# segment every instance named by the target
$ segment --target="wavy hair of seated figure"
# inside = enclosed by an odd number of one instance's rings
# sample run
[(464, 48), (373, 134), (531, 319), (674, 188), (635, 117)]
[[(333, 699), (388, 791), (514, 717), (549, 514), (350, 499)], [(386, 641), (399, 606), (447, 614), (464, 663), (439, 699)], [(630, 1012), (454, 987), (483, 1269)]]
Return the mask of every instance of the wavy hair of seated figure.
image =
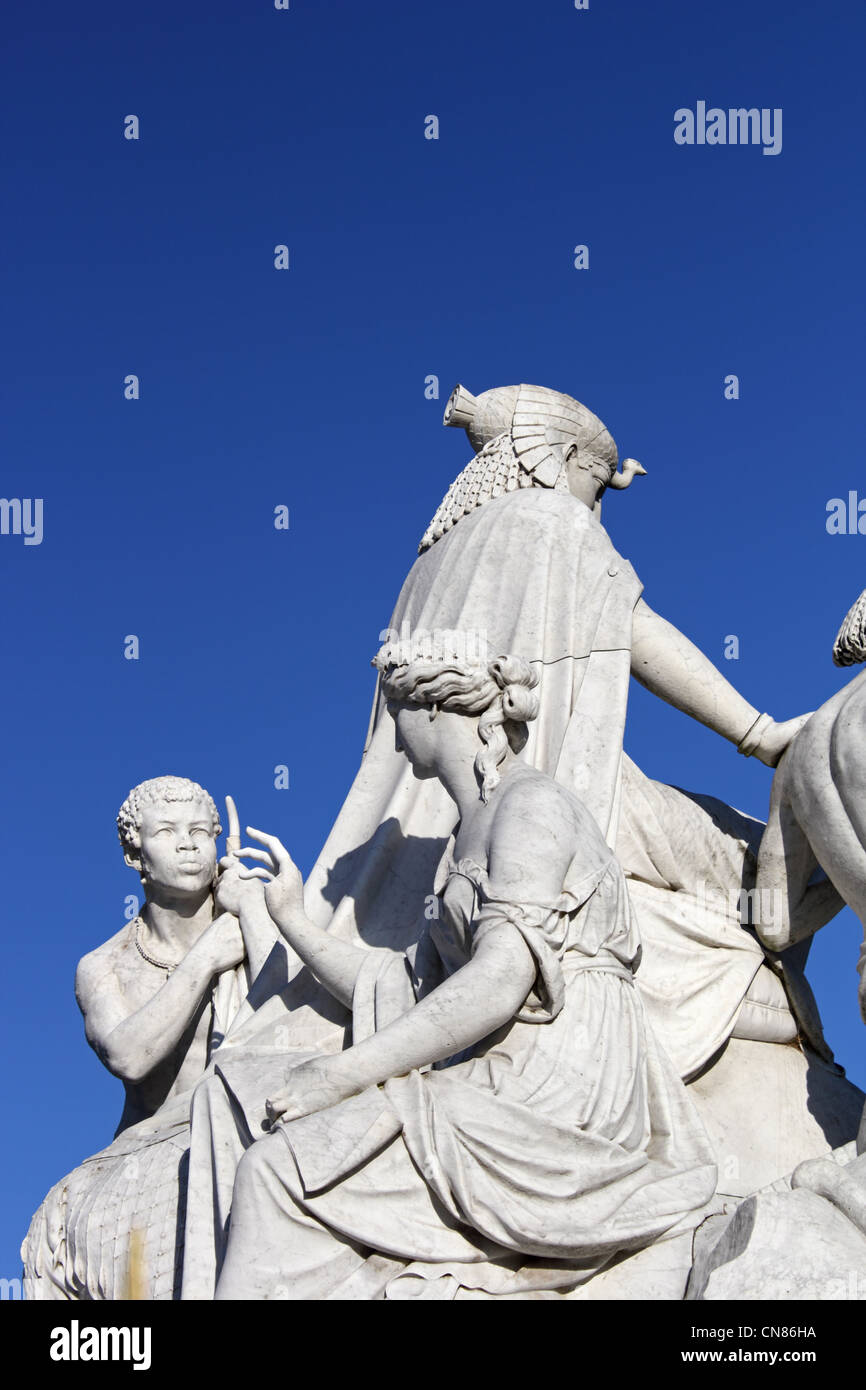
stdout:
[(374, 660), (382, 675), (382, 691), (390, 704), (410, 703), (429, 706), (432, 719), (440, 711), (478, 716), (478, 734), (483, 746), (476, 755), (475, 766), (481, 785), (481, 797), (485, 804), (500, 780), (499, 769), (510, 749), (518, 754), (526, 744), (527, 734), (526, 723), (537, 716), (539, 708), (538, 677), (530, 664), (521, 657), (509, 655), (486, 662), (435, 661), (419, 658), (403, 664), (390, 646), (386, 646)]

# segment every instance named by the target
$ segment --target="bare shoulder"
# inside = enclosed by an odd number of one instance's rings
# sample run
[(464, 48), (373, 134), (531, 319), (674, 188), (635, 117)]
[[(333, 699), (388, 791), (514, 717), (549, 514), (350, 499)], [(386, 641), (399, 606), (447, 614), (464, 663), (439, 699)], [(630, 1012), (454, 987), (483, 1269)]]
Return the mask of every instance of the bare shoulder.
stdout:
[(509, 827), (522, 827), (531, 834), (540, 830), (546, 834), (555, 831), (569, 839), (568, 831), (579, 833), (584, 820), (591, 817), (569, 790), (549, 776), (534, 769), (521, 767), (513, 772), (503, 784), (495, 821)]
[(557, 896), (561, 890), (564, 876), (584, 836), (588, 814), (568, 791), (553, 779), (529, 769), (520, 769), (516, 776), (513, 772), (504, 786), (491, 827), (490, 856), (490, 872), (497, 884), (517, 892), (524, 891), (529, 898), (547, 898)]
[(83, 1008), (91, 1001), (93, 994), (117, 982), (127, 966), (134, 943), (132, 923), (126, 923), (121, 929), (105, 942), (81, 958), (76, 969), (75, 990), (79, 1006)]

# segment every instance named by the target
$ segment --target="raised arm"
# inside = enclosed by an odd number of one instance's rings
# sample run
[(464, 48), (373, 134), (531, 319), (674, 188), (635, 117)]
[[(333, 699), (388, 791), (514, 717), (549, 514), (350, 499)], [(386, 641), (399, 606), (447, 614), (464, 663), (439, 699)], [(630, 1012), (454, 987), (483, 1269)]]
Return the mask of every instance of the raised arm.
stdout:
[(275, 945), (283, 939), (266, 906), (263, 884), (257, 879), (242, 881), (245, 876), (243, 866), (233, 853), (224, 857), (220, 862), (221, 873), (216, 885), (215, 902), (221, 910), (237, 918), (244, 944), (251, 988), (270, 957)]
[(110, 1072), (125, 1082), (137, 1085), (171, 1056), (197, 1012), (214, 976), (239, 964), (244, 957), (244, 943), (236, 921), (226, 913), (210, 924), (150, 1001), (131, 1013), (109, 956), (98, 951), (84, 957), (77, 968), (75, 985), (76, 997), (84, 1018), (86, 1038)]
[[(764, 716), (741, 695), (702, 652), (674, 626), (655, 612), (641, 599), (635, 607), (632, 650), (632, 675), (654, 694), (771, 766), (775, 766), (788, 743), (805, 721), (805, 716), (779, 724)], [(754, 728), (754, 747), (749, 747), (746, 737)]]
[[(470, 960), (400, 1018), (344, 1052), (293, 1069), (282, 1092), (268, 1099), (269, 1116), (295, 1118), (328, 1106), (385, 1080), (454, 1056), (511, 1022), (525, 1001), (536, 979), (537, 963), (520, 931), (505, 919), (480, 936)], [(564, 872), (573, 855), (574, 845), (561, 797), (551, 793), (545, 778), (543, 784), (521, 785), (521, 794), (500, 809), (491, 832), (490, 871), (499, 892), (529, 901), (554, 901), (561, 890)]]
[(265, 851), (247, 848), (237, 851), (240, 855), (258, 861), (258, 867), (239, 870), (239, 878), (261, 877), (267, 881), (264, 898), (269, 914), (290, 946), (329, 992), (350, 1010), (358, 972), (368, 955), (366, 951), (338, 939), (316, 925), (308, 917), (304, 909), (302, 877), (285, 847), (277, 838), (247, 827), (247, 834), (267, 847)]
[(241, 846), (239, 818), (233, 797), (226, 795), (228, 829), (226, 844), (227, 854), (219, 863), (220, 872), (215, 891), (215, 902), (222, 911), (230, 913), (238, 919), (245, 947), (250, 988), (271, 956), (275, 944), (283, 940), (266, 906), (263, 884), (248, 874), (238, 856)]

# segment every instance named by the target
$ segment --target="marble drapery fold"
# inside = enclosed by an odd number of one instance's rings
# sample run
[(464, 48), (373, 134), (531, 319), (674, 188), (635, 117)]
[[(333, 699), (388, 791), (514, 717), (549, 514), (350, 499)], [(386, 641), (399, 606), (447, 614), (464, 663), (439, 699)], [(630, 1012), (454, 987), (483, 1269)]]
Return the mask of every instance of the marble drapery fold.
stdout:
[[(448, 864), (441, 919), (429, 933), (446, 976), (461, 968), (481, 939), (508, 923), (522, 934), (536, 961), (536, 985), (514, 1022), (447, 1062), (399, 1076), (329, 1109), (286, 1124), (245, 1153), (236, 1179), (228, 1253), (217, 1296), (228, 1298), (324, 1298), (345, 1296), (345, 1281), (370, 1257), (404, 1263), (382, 1271), (386, 1296), (439, 1296), (423, 1286), (445, 1279), (447, 1292), (459, 1286), (494, 1294), (574, 1287), (622, 1252), (636, 1249), (692, 1218), (713, 1197), (716, 1173), (711, 1149), (676, 1071), (655, 1042), (632, 978), (640, 947), (621, 870), (585, 812), (584, 837), (555, 903), (515, 902), (498, 893), (482, 867), (468, 860)], [(353, 1004), (355, 1041), (407, 1011), (437, 980), (400, 955), (374, 950), (358, 977)], [(448, 904), (447, 884), (459, 875), (476, 890), (471, 918), (462, 920)], [(412, 1285), (396, 1289), (405, 1274)]]

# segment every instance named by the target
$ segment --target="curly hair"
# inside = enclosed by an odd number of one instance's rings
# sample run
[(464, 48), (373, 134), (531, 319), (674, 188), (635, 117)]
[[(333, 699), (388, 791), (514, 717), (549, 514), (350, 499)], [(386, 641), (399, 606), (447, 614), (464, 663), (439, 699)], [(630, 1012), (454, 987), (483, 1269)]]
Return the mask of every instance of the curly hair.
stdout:
[(518, 753), (528, 740), (527, 722), (537, 717), (540, 699), (535, 690), (539, 679), (529, 662), (515, 655), (503, 655), (489, 662), (477, 663), (455, 660), (434, 661), (421, 658), (397, 665), (386, 645), (373, 661), (381, 673), (383, 691), (387, 699), (428, 706), (432, 709), (479, 716), (478, 733), (483, 744), (474, 762), (481, 784), (481, 798), (486, 804), (490, 793), (500, 782), (499, 769), (509, 746)]
[(135, 860), (141, 845), (140, 832), (143, 807), (163, 803), (190, 802), (200, 798), (207, 804), (211, 814), (214, 839), (220, 834), (222, 829), (217, 808), (210, 794), (200, 785), (188, 779), (168, 775), (149, 779), (132, 789), (120, 808), (117, 818), (118, 835), (124, 854)]

